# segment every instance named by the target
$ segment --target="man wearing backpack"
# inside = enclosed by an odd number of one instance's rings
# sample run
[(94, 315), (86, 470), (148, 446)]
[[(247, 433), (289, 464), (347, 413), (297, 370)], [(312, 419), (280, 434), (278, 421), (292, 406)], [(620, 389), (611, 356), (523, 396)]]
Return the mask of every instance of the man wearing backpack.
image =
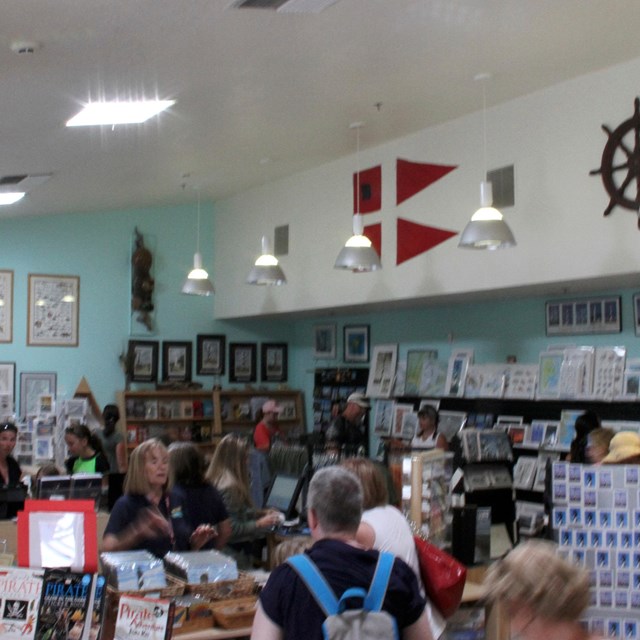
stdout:
[[(334, 637), (335, 625), (343, 627), (340, 637), (393, 638), (390, 634), (380, 635), (389, 620), (398, 629), (400, 637), (406, 640), (433, 640), (425, 609), (425, 602), (420, 594), (415, 574), (403, 561), (372, 550), (364, 550), (355, 539), (362, 512), (362, 486), (353, 473), (339, 466), (323, 468), (315, 474), (310, 484), (308, 495), (308, 519), (314, 544), (304, 555), (313, 561), (328, 587), (318, 599), (310, 590), (307, 583), (319, 594), (318, 581), (300, 565), (308, 565), (298, 557), (275, 568), (261, 593), (251, 636), (252, 640), (322, 640), (324, 623), (329, 637)], [(346, 599), (347, 614), (321, 606), (331, 601), (336, 604), (347, 590), (355, 595)], [(387, 584), (381, 576), (387, 559), (390, 567)], [(367, 608), (376, 611), (376, 600), (381, 605), (382, 613), (367, 613)], [(372, 628), (379, 629), (378, 635), (372, 635)]]

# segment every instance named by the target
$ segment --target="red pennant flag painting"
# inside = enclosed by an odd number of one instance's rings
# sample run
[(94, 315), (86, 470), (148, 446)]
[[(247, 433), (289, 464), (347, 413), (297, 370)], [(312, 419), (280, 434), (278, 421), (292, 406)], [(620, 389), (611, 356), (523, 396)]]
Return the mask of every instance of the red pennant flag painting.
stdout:
[(358, 173), (353, 174), (354, 213), (358, 213), (357, 187), (359, 182), (360, 188), (359, 208), (361, 214), (367, 214), (381, 210), (381, 192), (382, 186), (381, 182), (382, 178), (381, 169), (381, 165), (359, 172), (359, 181), (358, 179)]
[(381, 257), (381, 237), (382, 223), (375, 223), (377, 224), (368, 225), (364, 227), (363, 234), (371, 241), (372, 245), (379, 257)]
[(412, 197), (432, 184), (458, 167), (456, 166), (442, 165), (426, 163), (421, 163), (404, 160), (398, 158), (396, 169), (396, 189), (397, 205)]
[(396, 264), (399, 265), (412, 258), (433, 248), (439, 244), (456, 235), (458, 232), (438, 228), (419, 224), (401, 218), (397, 218), (397, 255)]

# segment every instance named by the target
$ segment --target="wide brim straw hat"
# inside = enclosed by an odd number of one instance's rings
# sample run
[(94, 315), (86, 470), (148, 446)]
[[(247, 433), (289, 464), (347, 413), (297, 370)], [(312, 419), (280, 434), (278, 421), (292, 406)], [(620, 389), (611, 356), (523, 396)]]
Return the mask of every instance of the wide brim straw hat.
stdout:
[(609, 454), (602, 460), (602, 464), (620, 463), (633, 457), (640, 456), (640, 434), (628, 431), (623, 431), (616, 434), (611, 440), (609, 446)]

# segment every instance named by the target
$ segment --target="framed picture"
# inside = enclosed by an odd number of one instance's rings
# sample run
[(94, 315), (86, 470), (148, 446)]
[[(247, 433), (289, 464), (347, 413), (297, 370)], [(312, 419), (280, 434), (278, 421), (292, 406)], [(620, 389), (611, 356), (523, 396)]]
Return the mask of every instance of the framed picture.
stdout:
[[(597, 334), (619, 333), (622, 329), (621, 320), (621, 298), (617, 296), (598, 298), (589, 298), (574, 300), (551, 301), (546, 303), (546, 335), (556, 335)], [(636, 319), (636, 335), (638, 330), (638, 324)], [(636, 304), (634, 295), (634, 307)]]
[(397, 357), (397, 350), (398, 348), (396, 344), (389, 344), (385, 345), (376, 345), (373, 350), (372, 366), (370, 366), (367, 386), (366, 395), (370, 397), (374, 397), (389, 398), (392, 394), (396, 371)]
[(48, 394), (55, 398), (57, 377), (57, 373), (41, 372), (22, 372), (20, 375), (20, 417), (35, 416), (39, 414), (39, 400), (40, 396)]
[(0, 306), (0, 343), (11, 343), (13, 339), (12, 333), (13, 325), (13, 280), (14, 272), (11, 270), (0, 270), (0, 300), (2, 303)]
[(230, 343), (229, 348), (229, 382), (255, 382), (257, 377), (256, 367), (257, 355), (257, 347), (255, 343)]
[(192, 377), (192, 342), (180, 341), (176, 342), (170, 341), (163, 341), (163, 358), (162, 379), (166, 381), (190, 381)]
[(78, 343), (79, 295), (80, 278), (76, 276), (68, 276), (29, 274), (28, 279), (28, 302), (27, 345), (34, 346), (65, 346), (76, 347)]
[(158, 371), (158, 341), (146, 341), (130, 340), (129, 345), (128, 358), (131, 364), (130, 379), (133, 382), (156, 382)]
[(335, 359), (337, 355), (336, 342), (336, 324), (323, 324), (314, 326), (314, 344), (313, 357), (318, 358), (331, 359)]
[(404, 392), (404, 396), (414, 396), (423, 395), (427, 385), (425, 381), (427, 369), (426, 365), (432, 361), (437, 360), (438, 354), (438, 350), (409, 350), (407, 354), (407, 362)]
[(9, 395), (11, 396), (13, 402), (15, 402), (15, 363), (11, 362), (0, 362), (0, 394)]
[(447, 371), (447, 376), (445, 388), (445, 393), (449, 396), (462, 397), (464, 393), (467, 371), (472, 359), (473, 352), (469, 351), (456, 351), (451, 354)]
[(561, 369), (564, 358), (564, 351), (553, 351), (540, 352), (539, 361), (538, 388), (537, 393), (537, 398), (559, 398), (560, 392), (560, 379)]
[(288, 347), (286, 343), (263, 343), (261, 346), (261, 380), (264, 382), (283, 382), (287, 380), (288, 370)]
[(634, 324), (635, 334), (636, 336), (640, 336), (640, 293), (638, 293), (633, 295)]
[(394, 417), (394, 409), (395, 403), (391, 400), (380, 400), (375, 403), (374, 433), (379, 436), (390, 436), (392, 425)]
[(222, 335), (209, 335), (197, 334), (197, 344), (196, 373), (199, 375), (223, 375), (225, 371), (226, 336)]
[(369, 359), (369, 325), (344, 325), (344, 362), (350, 362), (368, 363)]

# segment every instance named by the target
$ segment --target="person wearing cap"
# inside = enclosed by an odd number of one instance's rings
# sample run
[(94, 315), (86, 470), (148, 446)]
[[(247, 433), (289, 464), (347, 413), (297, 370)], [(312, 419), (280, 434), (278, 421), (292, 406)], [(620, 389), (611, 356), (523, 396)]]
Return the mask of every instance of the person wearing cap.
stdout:
[(602, 464), (640, 464), (640, 434), (630, 431), (622, 431), (614, 435), (610, 442), (608, 455), (602, 460)]
[(348, 454), (356, 454), (361, 447), (367, 448), (366, 434), (362, 426), (363, 420), (370, 405), (368, 400), (364, 394), (355, 392), (351, 394), (347, 399), (345, 407), (341, 414), (335, 418), (326, 431), (325, 438), (327, 444), (338, 447)]
[(256, 425), (253, 436), (254, 445), (257, 450), (265, 452), (269, 451), (274, 440), (282, 435), (278, 425), (278, 416), (281, 411), (281, 407), (272, 399), (268, 399), (262, 406), (262, 412), (263, 416), (259, 423)]
[(424, 405), (418, 412), (418, 425), (414, 436), (411, 442), (411, 448), (422, 449), (432, 449), (437, 448), (446, 451), (448, 450), (448, 444), (444, 435), (438, 432), (439, 413), (432, 405)]

